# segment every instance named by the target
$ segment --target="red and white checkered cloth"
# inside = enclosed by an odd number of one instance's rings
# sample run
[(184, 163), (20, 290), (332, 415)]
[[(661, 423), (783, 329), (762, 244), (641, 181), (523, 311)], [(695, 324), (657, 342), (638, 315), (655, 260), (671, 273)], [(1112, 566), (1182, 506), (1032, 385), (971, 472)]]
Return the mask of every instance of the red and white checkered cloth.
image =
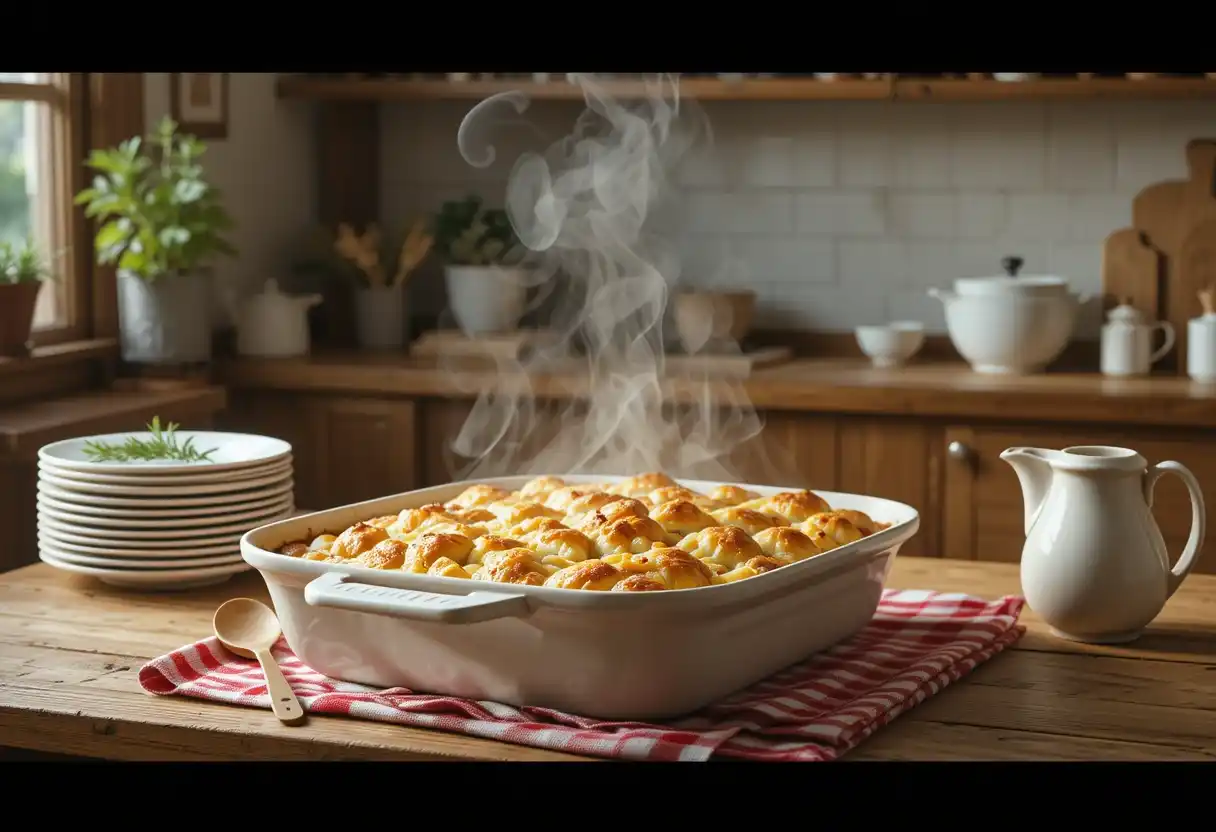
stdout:
[[(588, 719), (538, 707), (512, 707), (496, 703), (414, 693), (404, 688), (379, 689), (332, 680), (303, 665), (282, 639), (273, 651), (305, 710), (315, 714), (335, 714), (463, 734), (576, 754), (637, 760), (704, 761), (714, 757), (769, 761), (822, 761), (835, 759), (902, 713), (955, 681), (1018, 639), (1025, 629), (1016, 623), (1025, 599), (1012, 595), (993, 601), (957, 594), (910, 590), (887, 590), (871, 623), (856, 636), (692, 715), (665, 725)], [(153, 660), (140, 669), (139, 680), (145, 690), (156, 695), (180, 695), (266, 709), (272, 707), (258, 663), (234, 656), (210, 637)]]

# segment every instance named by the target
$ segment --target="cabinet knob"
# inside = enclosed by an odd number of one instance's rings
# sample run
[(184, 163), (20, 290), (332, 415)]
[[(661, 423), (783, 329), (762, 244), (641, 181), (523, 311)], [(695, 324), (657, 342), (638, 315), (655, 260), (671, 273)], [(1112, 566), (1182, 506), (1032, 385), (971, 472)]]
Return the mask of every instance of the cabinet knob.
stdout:
[(972, 455), (969, 447), (963, 443), (956, 440), (948, 443), (947, 452), (949, 457), (955, 460), (965, 462), (970, 460)]

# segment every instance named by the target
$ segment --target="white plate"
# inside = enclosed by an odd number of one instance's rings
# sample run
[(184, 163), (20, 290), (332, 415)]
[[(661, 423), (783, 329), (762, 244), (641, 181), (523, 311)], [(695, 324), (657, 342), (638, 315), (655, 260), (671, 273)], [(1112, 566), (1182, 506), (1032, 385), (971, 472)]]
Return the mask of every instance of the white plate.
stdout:
[(225, 533), (216, 533), (207, 536), (175, 539), (162, 537), (144, 538), (130, 538), (114, 530), (95, 530), (83, 529), (59, 522), (39, 514), (37, 527), (58, 540), (80, 546), (109, 547), (120, 549), (145, 550), (154, 554), (159, 553), (170, 557), (178, 555), (163, 553), (184, 549), (193, 549), (224, 545), (233, 539), (239, 540), (240, 535), (254, 527), (253, 525), (240, 524), (235, 528), (244, 530)]
[(262, 511), (250, 512), (247, 517), (239, 516), (227, 518), (204, 518), (204, 523), (192, 518), (193, 529), (184, 523), (168, 521), (149, 521), (157, 525), (147, 529), (147, 524), (132, 520), (113, 520), (75, 515), (45, 506), (39, 506), (38, 520), (55, 530), (103, 540), (134, 540), (195, 539), (233, 533), (241, 534), (260, 525), (279, 519), (285, 519), (293, 513), (290, 500), (275, 511)]
[(174, 508), (207, 506), (216, 511), (222, 511), (223, 506), (239, 504), (245, 507), (252, 501), (287, 495), (293, 490), (293, 481), (289, 479), (276, 486), (225, 494), (184, 497), (145, 498), (100, 496), (66, 490), (55, 484), (40, 479), (38, 492), (72, 505), (98, 505), (107, 507), (148, 509), (153, 511)]
[(245, 502), (239, 505), (210, 505), (192, 508), (188, 507), (146, 508), (119, 508), (77, 503), (60, 500), (49, 494), (39, 491), (38, 505), (41, 510), (53, 509), (66, 515), (96, 518), (97, 525), (126, 524), (147, 528), (158, 528), (164, 526), (203, 526), (213, 523), (221, 523), (228, 520), (235, 521), (272, 512), (282, 505), (292, 505), (293, 495), (289, 494), (270, 496)]
[(116, 569), (127, 569), (147, 571), (190, 569), (229, 565), (241, 559), (239, 553), (235, 555), (200, 558), (168, 559), (151, 559), (129, 560), (74, 554), (58, 548), (54, 544), (44, 541), (40, 545), (41, 549), (57, 559), (77, 565)]
[(70, 563), (41, 550), (38, 555), (42, 561), (57, 568), (97, 578), (103, 582), (117, 587), (137, 589), (171, 589), (182, 590), (224, 583), (232, 576), (251, 568), (245, 563), (194, 569), (170, 570), (124, 570), (93, 567)]
[[(38, 536), (40, 543), (49, 542), (57, 548), (71, 553), (125, 559), (181, 557), (182, 558), (203, 557), (225, 555), (239, 549), (239, 537), (232, 538), (235, 542), (227, 541), (205, 546), (184, 545), (178, 548), (155, 549), (115, 546), (106, 544), (92, 545), (67, 540), (60, 534), (39, 524), (38, 529)], [(182, 541), (187, 545), (193, 541)]]
[(150, 498), (196, 496), (228, 494), (269, 486), (291, 478), (292, 474), (290, 467), (280, 471), (253, 479), (192, 485), (116, 485), (68, 479), (46, 470), (39, 471), (39, 482), (51, 483), (66, 490), (91, 495), (106, 495)]
[(152, 438), (148, 431), (127, 432), (75, 438), (48, 444), (39, 450), (39, 459), (49, 461), (59, 466), (87, 472), (148, 476), (233, 470), (267, 463), (290, 454), (292, 449), (289, 443), (272, 437), (237, 433), (178, 430), (175, 435), (180, 445), (188, 439), (193, 439), (193, 447), (201, 452), (214, 449), (209, 461), (188, 463), (173, 461), (161, 461), (118, 463), (93, 463), (83, 451), (88, 442), (120, 444), (131, 436), (146, 441)]
[(81, 482), (117, 485), (133, 485), (142, 487), (196, 485), (223, 482), (236, 482), (288, 471), (292, 468), (293, 457), (289, 455), (281, 460), (240, 469), (185, 475), (164, 474), (153, 477), (145, 476), (117, 475), (80, 471), (60, 466), (47, 460), (41, 460), (38, 464), (39, 469), (60, 478)]

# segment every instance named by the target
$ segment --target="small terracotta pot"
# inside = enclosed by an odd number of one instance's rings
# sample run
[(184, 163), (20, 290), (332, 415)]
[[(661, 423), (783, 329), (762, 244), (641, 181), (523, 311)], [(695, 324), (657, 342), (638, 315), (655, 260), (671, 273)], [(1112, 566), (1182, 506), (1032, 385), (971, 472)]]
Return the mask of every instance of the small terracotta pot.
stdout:
[(42, 282), (22, 282), (10, 284), (0, 284), (0, 357), (23, 357), (28, 355), (30, 350), (30, 339), (36, 303), (42, 286)]
[(690, 353), (697, 353), (713, 343), (727, 340), (739, 343), (750, 330), (755, 308), (756, 294), (752, 291), (703, 291), (693, 290), (678, 292), (674, 299), (674, 319), (677, 335), (685, 350)]

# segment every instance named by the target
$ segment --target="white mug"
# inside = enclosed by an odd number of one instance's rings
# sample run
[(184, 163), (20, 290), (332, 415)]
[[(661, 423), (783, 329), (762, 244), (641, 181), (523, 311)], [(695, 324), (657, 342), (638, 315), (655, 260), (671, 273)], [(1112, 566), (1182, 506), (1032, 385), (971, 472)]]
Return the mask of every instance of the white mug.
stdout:
[(1193, 380), (1203, 382), (1216, 382), (1216, 315), (1204, 315), (1188, 321), (1188, 337), (1186, 353), (1187, 373)]
[[(1121, 376), (1145, 375), (1149, 373), (1152, 365), (1165, 356), (1175, 343), (1175, 332), (1169, 322), (1161, 321), (1153, 324), (1112, 323), (1105, 326), (1102, 331), (1100, 359), (1101, 371), (1104, 375)], [(1159, 329), (1164, 333), (1163, 345), (1154, 352), (1152, 348), (1153, 335)]]

